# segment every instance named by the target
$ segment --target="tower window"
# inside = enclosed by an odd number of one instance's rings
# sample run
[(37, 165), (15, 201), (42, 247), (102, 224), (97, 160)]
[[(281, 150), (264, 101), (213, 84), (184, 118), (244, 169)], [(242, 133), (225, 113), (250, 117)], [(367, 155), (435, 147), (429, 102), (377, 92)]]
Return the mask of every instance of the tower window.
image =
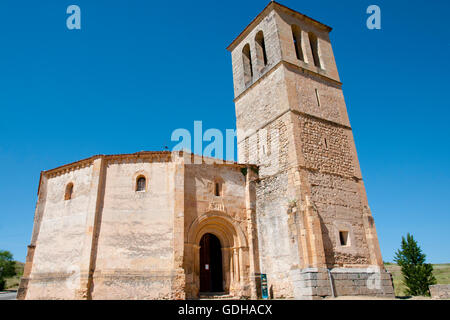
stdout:
[(341, 246), (345, 246), (349, 245), (349, 241), (348, 241), (349, 236), (349, 232), (347, 231), (341, 231), (339, 232), (340, 244)]
[(256, 48), (256, 52), (258, 63), (261, 68), (259, 69), (261, 69), (266, 66), (268, 62), (267, 57), (265, 44), (263, 32), (259, 31), (256, 36), (255, 38)]
[(72, 199), (73, 191), (73, 187), (74, 187), (73, 183), (69, 183), (66, 187), (65, 191), (65, 195), (64, 199), (66, 200), (70, 200)]
[(319, 93), (318, 89), (315, 89), (315, 93), (317, 102), (317, 105), (320, 107), (321, 106)]
[(245, 85), (247, 85), (252, 81), (253, 75), (253, 70), (251, 54), (250, 49), (250, 45), (246, 44), (243, 49), (242, 54), (243, 59), (244, 75), (244, 79)]
[(312, 54), (314, 63), (314, 65), (320, 68), (322, 67), (321, 64), (319, 54), (318, 40), (316, 35), (312, 33), (309, 33), (309, 40)]
[(216, 182), (215, 185), (215, 196), (220, 197), (218, 196), (222, 196), (222, 184), (220, 182)]
[(138, 192), (142, 192), (146, 191), (146, 178), (142, 176), (141, 176), (139, 177), (138, 177), (136, 185), (136, 191)]
[(304, 61), (304, 56), (303, 52), (302, 43), (301, 31), (299, 27), (295, 25), (292, 25), (292, 32), (295, 50), (297, 59), (303, 61)]

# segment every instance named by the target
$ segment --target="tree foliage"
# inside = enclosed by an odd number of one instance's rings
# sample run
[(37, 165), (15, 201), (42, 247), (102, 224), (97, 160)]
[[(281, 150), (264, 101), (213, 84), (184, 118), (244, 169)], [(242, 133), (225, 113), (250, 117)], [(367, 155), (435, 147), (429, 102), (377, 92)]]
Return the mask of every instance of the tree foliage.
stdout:
[(0, 250), (0, 290), (3, 290), (5, 285), (5, 278), (11, 277), (15, 275), (16, 275), (15, 262), (13, 259), (13, 255), (8, 251), (4, 251)]
[(401, 271), (404, 278), (403, 282), (407, 288), (407, 294), (414, 296), (424, 295), (428, 296), (430, 295), (429, 288), (430, 285), (436, 284), (436, 280), (433, 274), (433, 268), (431, 264), (425, 263), (426, 256), (422, 251), (418, 244), (414, 239), (413, 236), (408, 233), (406, 237), (402, 237), (401, 248), (396, 253), (394, 260), (401, 268)]

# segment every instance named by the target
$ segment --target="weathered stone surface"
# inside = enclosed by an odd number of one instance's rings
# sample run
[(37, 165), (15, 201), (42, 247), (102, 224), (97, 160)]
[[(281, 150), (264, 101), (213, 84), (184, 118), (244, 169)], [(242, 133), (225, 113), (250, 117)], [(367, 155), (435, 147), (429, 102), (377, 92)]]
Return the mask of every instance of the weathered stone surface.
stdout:
[[(260, 179), (256, 186), (256, 208), (261, 272), (268, 275), (269, 287), (275, 298), (286, 297), (304, 299), (331, 294), (331, 287), (327, 269), (340, 268), (346, 270), (343, 274), (334, 272), (335, 294), (346, 295), (391, 294), (383, 287), (392, 286), (390, 278), (376, 278), (385, 274), (374, 223), (367, 200), (343, 93), (329, 36), (330, 28), (311, 19), (272, 2), (228, 48), (232, 56), (238, 138), (239, 162), (258, 164)], [(267, 65), (259, 58), (260, 44), (254, 39), (264, 33)], [(244, 49), (250, 47), (251, 65), (243, 57)], [(297, 51), (293, 37), (294, 28), (296, 35)], [(372, 277), (372, 270), (377, 270), (377, 276)], [(371, 290), (371, 281), (377, 283)], [(314, 267), (317, 271), (305, 272)], [(249, 74), (249, 66), (254, 71)]]
[[(20, 298), (33, 299), (174, 299), (197, 298), (199, 294), (199, 245), (201, 237), (206, 233), (215, 234), (221, 242), (223, 254), (224, 289), (233, 296), (256, 297), (255, 271), (258, 254), (254, 246), (256, 232), (255, 207), (255, 190), (252, 185), (257, 167), (221, 162), (215, 165), (214, 160), (195, 157), (184, 153), (158, 152), (142, 152), (130, 155), (99, 156), (43, 173), (40, 189), (33, 243), (29, 250)], [(146, 180), (145, 190), (137, 191), (137, 179), (144, 176)], [(65, 191), (68, 184), (74, 185), (70, 200), (66, 196)], [(221, 183), (221, 194), (217, 196), (214, 189), (217, 182)]]
[(432, 285), (429, 287), (432, 299), (450, 299), (450, 285), (446, 284), (448, 285)]
[[(208, 264), (200, 266), (200, 242), (205, 233), (217, 236), (221, 245), (223, 288), (228, 296), (258, 298), (260, 273), (267, 273), (270, 296), (274, 298), (317, 299), (332, 295), (393, 295), (391, 276), (384, 270), (373, 217), (369, 208), (341, 86), (329, 37), (329, 27), (272, 1), (229, 47), (232, 57), (236, 111), (239, 164), (204, 158), (181, 152), (144, 152), (126, 155), (96, 156), (42, 173), (31, 244), (18, 297), (24, 299), (190, 299), (199, 297), (201, 272)], [(293, 41), (292, 25), (296, 25), (297, 51)]]

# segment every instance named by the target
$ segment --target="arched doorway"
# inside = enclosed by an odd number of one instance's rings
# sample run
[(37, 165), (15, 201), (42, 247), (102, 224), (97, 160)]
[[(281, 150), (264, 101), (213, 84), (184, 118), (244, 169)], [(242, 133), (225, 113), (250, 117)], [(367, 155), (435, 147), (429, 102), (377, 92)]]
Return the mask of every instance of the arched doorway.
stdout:
[[(249, 248), (246, 236), (239, 224), (226, 214), (222, 212), (213, 211), (204, 214), (196, 218), (190, 225), (186, 234), (185, 242), (184, 261), (184, 269), (186, 273), (186, 297), (190, 299), (195, 299), (199, 297), (200, 292), (203, 292), (200, 283), (200, 279), (205, 267), (203, 260), (201, 261), (202, 238), (207, 234), (214, 235), (219, 241), (221, 249), (214, 252), (221, 252), (222, 264), (222, 279), (223, 293), (238, 297), (243, 296), (251, 296), (247, 292), (252, 280), (249, 276), (249, 272), (252, 267), (249, 262), (250, 261)], [(256, 284), (252, 282), (252, 286), (256, 288)]]
[(200, 241), (200, 292), (205, 293), (212, 292), (219, 293), (224, 291), (223, 286), (223, 274), (222, 251), (221, 241), (214, 235), (210, 233), (205, 233)]

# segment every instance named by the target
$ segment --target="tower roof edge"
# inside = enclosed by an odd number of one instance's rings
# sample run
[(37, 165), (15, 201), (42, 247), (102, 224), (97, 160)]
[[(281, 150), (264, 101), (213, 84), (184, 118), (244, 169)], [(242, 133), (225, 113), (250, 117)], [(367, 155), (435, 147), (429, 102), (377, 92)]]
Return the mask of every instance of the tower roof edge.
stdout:
[(292, 14), (299, 16), (312, 22), (324, 28), (329, 32), (332, 32), (332, 27), (322, 23), (310, 17), (290, 8), (283, 5), (275, 1), (270, 1), (268, 5), (259, 13), (241, 33), (228, 45), (226, 49), (231, 52), (235, 47), (240, 40), (261, 20), (265, 15), (273, 9), (279, 9), (284, 10)]

